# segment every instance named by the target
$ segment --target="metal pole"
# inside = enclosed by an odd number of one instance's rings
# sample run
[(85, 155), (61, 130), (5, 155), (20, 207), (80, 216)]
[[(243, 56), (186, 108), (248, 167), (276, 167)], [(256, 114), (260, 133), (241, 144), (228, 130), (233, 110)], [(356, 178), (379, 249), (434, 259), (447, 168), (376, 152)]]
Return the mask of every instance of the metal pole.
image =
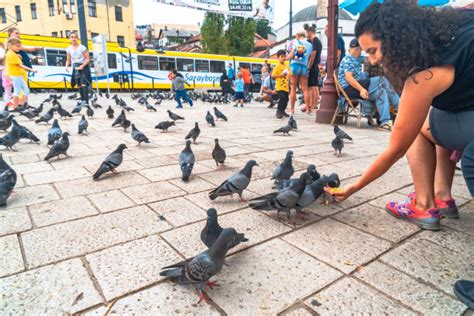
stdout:
[(293, 16), (292, 12), (293, 2), (294, 1), (290, 0), (290, 4), (289, 19), (289, 38), (291, 38), (293, 33), (292, 28), (293, 21), (292, 18), (292, 14)]
[(79, 24), (80, 35), (81, 43), (88, 48), (88, 43), (87, 30), (85, 14), (84, 5), (84, 0), (77, 0), (77, 8), (78, 8), (77, 12)]

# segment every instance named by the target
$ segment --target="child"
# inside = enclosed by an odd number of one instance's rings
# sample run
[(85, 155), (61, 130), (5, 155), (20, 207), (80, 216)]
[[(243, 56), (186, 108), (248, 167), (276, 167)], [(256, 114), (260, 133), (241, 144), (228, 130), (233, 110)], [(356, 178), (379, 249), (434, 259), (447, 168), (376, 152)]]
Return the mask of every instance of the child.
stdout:
[(237, 75), (237, 78), (234, 83), (235, 93), (236, 105), (235, 103), (234, 107), (238, 107), (238, 103), (240, 103), (240, 106), (243, 107), (244, 100), (245, 98), (244, 89), (244, 85), (243, 76), (241, 72), (240, 71)]
[(285, 63), (286, 59), (286, 50), (279, 50), (277, 53), (278, 60), (279, 62), (274, 69), (272, 73), (272, 78), (276, 79), (276, 90), (279, 98), (278, 105), (276, 113), (277, 118), (287, 117), (289, 116), (285, 111), (288, 104), (289, 96), (289, 83), (290, 67)]
[(37, 71), (22, 64), (22, 61), (18, 53), (21, 49), (21, 41), (16, 38), (9, 38), (7, 43), (8, 45), (8, 51), (5, 57), (6, 71), (6, 77), (12, 82), (13, 86), (13, 109), (16, 109), (20, 103), (19, 97), (21, 92), (23, 92), (23, 97), (21, 101), (22, 104), (27, 103), (28, 97), (30, 91), (25, 80), (24, 79), (27, 75), (26, 70), (36, 73)]
[(178, 74), (176, 70), (173, 70), (170, 74), (170, 78), (172, 81), (172, 88), (171, 90), (175, 92), (175, 100), (176, 100), (178, 104), (176, 108), (183, 108), (181, 101), (181, 97), (186, 103), (187, 101), (192, 108), (193, 104), (192, 100), (188, 97), (186, 89), (185, 90), (184, 84), (190, 86), (190, 85), (182, 76)]

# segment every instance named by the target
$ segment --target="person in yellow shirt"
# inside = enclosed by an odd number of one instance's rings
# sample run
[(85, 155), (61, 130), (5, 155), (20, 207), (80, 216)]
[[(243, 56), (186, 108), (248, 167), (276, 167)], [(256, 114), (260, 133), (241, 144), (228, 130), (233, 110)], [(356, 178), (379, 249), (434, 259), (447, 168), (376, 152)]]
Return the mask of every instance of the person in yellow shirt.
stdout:
[[(23, 104), (28, 102), (29, 89), (25, 80), (24, 79), (27, 70), (35, 73), (37, 71), (24, 65), (18, 53), (21, 49), (21, 41), (16, 38), (9, 38), (7, 43), (8, 45), (8, 51), (5, 56), (6, 72), (6, 76), (10, 79), (13, 84), (13, 109), (16, 109), (20, 103)], [(23, 95), (21, 102), (19, 98), (21, 92)]]
[(291, 72), (290, 68), (286, 63), (286, 50), (280, 50), (277, 52), (277, 56), (279, 63), (275, 67), (272, 73), (272, 78), (276, 79), (276, 90), (279, 98), (277, 110), (276, 115), (277, 118), (288, 117), (290, 116), (285, 111), (288, 105), (289, 97), (289, 77)]

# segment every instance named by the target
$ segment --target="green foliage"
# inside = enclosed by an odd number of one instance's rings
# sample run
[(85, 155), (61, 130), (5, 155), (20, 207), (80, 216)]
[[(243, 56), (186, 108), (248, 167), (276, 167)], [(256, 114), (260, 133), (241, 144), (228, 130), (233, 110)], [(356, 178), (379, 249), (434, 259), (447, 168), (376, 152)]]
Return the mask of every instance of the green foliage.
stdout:
[(268, 20), (260, 19), (259, 18), (256, 22), (256, 33), (263, 37), (263, 38), (268, 39), (268, 35), (272, 33), (272, 29), (271, 28)]
[(225, 34), (225, 38), (227, 50), (227, 53), (231, 55), (244, 56), (249, 54), (253, 51), (254, 45), (254, 36), (256, 29), (256, 22), (252, 19), (246, 19), (242, 17), (229, 16), (227, 20), (228, 28)]
[(224, 54), (226, 51), (224, 36), (224, 31), (225, 19), (223, 15), (209, 12), (206, 12), (204, 21), (201, 28), (201, 40), (203, 52), (207, 53), (218, 54)]

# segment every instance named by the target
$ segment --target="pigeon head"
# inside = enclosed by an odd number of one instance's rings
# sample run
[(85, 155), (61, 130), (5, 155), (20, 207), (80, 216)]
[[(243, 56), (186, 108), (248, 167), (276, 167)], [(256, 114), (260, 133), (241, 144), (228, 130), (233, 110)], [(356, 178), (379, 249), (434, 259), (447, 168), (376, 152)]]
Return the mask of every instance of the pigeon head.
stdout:
[(85, 115), (82, 115), (82, 120), (85, 120)]
[(169, 113), (171, 113), (171, 111), (169, 110), (166, 111)]
[(116, 151), (119, 152), (124, 152), (122, 151), (128, 147), (124, 144), (120, 144), (117, 148)]
[(215, 144), (218, 145), (219, 143), (219, 141), (216, 137), (215, 142)]
[(199, 127), (198, 122), (195, 122), (195, 128), (198, 128)]
[(52, 126), (56, 128), (59, 128), (59, 123), (57, 119), (54, 119)]
[(335, 133), (340, 130), (339, 129), (339, 128), (337, 124), (335, 125), (334, 126), (334, 131)]
[(121, 113), (124, 117), (125, 115), (125, 110), (121, 110)]
[(14, 115), (10, 115), (7, 119), (7, 121), (12, 121), (15, 116)]
[(207, 211), (208, 220), (213, 220), (217, 221), (217, 212), (215, 208), (209, 208)]
[(340, 181), (339, 177), (336, 173), (332, 173), (326, 178), (328, 178), (327, 181), (328, 186), (333, 188), (341, 186), (340, 185)]
[(14, 119), (11, 120), (13, 125), (18, 126), (19, 126), (19, 123)]
[(257, 162), (254, 160), (250, 160), (247, 162), (247, 166), (251, 167), (258, 166), (259, 166)]
[(169, 121), (169, 126), (171, 126), (175, 125), (175, 122), (173, 121)]
[(293, 156), (293, 151), (292, 150), (288, 150), (287, 154), (286, 155), (287, 158), (292, 158)]
[(186, 143), (186, 147), (189, 148), (190, 148), (191, 144), (191, 140), (187, 140)]
[(316, 170), (316, 168), (314, 164), (309, 164), (311, 165), (308, 165), (307, 169), (307, 173), (310, 174), (314, 173)]
[(62, 138), (67, 138), (71, 135), (67, 132), (65, 132), (62, 134)]
[(136, 127), (134, 123), (132, 123), (131, 126), (132, 126), (132, 130), (136, 130)]

